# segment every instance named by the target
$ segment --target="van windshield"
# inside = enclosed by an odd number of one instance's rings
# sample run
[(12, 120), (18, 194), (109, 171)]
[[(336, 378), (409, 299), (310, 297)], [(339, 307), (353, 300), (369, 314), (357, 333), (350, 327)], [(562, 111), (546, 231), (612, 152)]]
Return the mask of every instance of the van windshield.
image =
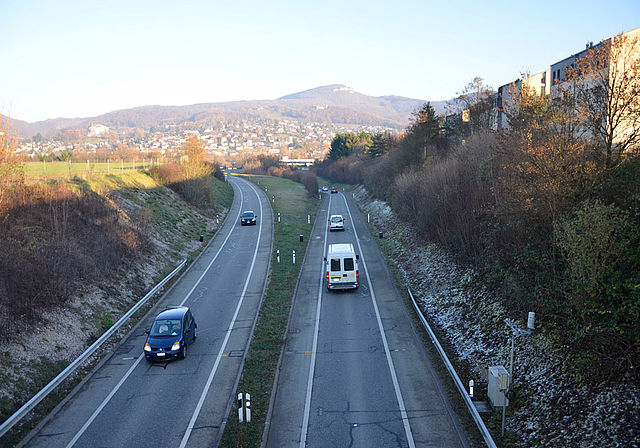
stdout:
[(339, 258), (337, 259), (331, 259), (331, 271), (340, 271), (340, 260)]
[(352, 258), (344, 258), (343, 262), (345, 271), (353, 271), (354, 269), (354, 259)]

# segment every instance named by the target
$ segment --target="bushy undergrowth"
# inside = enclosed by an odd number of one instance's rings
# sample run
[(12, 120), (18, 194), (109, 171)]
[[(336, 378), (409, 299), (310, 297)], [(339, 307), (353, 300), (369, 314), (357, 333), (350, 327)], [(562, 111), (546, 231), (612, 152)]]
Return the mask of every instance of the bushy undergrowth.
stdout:
[(173, 164), (167, 164), (151, 168), (150, 175), (159, 183), (167, 186), (176, 192), (186, 201), (192, 205), (204, 210), (214, 205), (212, 190), (212, 177), (220, 180), (224, 180), (224, 174), (218, 167), (208, 163), (194, 163), (185, 165)]
[[(352, 182), (362, 179), (368, 190), (389, 203), (402, 219), (412, 223), (421, 234), (451, 250), (459, 259), (474, 266), (481, 274), (482, 281), (505, 299), (505, 308), (516, 317), (531, 310), (537, 312), (555, 332), (576, 377), (584, 380), (640, 374), (637, 363), (640, 356), (640, 206), (640, 157), (631, 153), (621, 157), (614, 166), (591, 143), (556, 135), (551, 125), (536, 130), (532, 137), (531, 130), (476, 134), (457, 144), (423, 143), (412, 127), (402, 139), (390, 139), (383, 155), (375, 158), (356, 153), (336, 161), (326, 161), (318, 166), (319, 173), (333, 181)], [(359, 170), (359, 174), (344, 176), (345, 166)]]
[(42, 312), (53, 307), (63, 306), (72, 295), (76, 294), (84, 281), (100, 282), (113, 273), (123, 270), (130, 262), (145, 254), (149, 247), (147, 232), (148, 220), (142, 215), (133, 219), (124, 219), (116, 208), (103, 197), (92, 191), (78, 188), (76, 184), (59, 183), (49, 184), (42, 183), (34, 185), (14, 185), (6, 197), (0, 213), (0, 340), (7, 340), (16, 337), (37, 320)]

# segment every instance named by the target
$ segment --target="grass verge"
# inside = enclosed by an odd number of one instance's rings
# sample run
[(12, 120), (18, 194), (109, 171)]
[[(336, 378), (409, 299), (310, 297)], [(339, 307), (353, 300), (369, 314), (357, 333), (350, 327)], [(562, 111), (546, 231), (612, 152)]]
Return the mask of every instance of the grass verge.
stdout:
[[(236, 417), (229, 418), (221, 443), (222, 447), (260, 447), (274, 380), (285, 333), (293, 296), (312, 228), (320, 203), (318, 199), (310, 198), (302, 185), (282, 178), (259, 176), (249, 178), (262, 188), (266, 187), (268, 196), (276, 198), (271, 204), (274, 215), (274, 242), (269, 283), (237, 392), (251, 393), (252, 415), (252, 423), (239, 424)], [(237, 404), (233, 404), (231, 416), (237, 416)], [(276, 250), (280, 250), (281, 258), (279, 264), (276, 259)], [(295, 249), (296, 255), (296, 264), (292, 264), (292, 253)], [(299, 235), (304, 235), (304, 243), (300, 243)]]

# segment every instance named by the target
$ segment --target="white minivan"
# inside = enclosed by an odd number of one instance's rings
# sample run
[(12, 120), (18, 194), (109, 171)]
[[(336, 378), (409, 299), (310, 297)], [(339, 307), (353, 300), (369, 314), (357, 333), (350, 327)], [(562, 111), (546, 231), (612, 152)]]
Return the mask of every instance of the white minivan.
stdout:
[(328, 246), (327, 257), (325, 257), (326, 265), (326, 278), (328, 290), (337, 289), (357, 289), (359, 286), (359, 272), (358, 265), (359, 255), (356, 255), (353, 244), (349, 243), (341, 243), (339, 244), (331, 244)]
[(344, 231), (345, 229), (345, 224), (344, 226), (345, 221), (344, 217), (341, 215), (337, 214), (335, 215), (331, 215), (329, 219), (329, 231), (340, 230)]

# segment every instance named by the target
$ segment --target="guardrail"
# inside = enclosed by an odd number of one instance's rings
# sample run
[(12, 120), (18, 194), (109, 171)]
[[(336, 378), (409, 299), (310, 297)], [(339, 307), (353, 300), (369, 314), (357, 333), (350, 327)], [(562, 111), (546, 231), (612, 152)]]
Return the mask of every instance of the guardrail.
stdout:
[(178, 272), (183, 268), (187, 261), (185, 258), (178, 266), (139, 301), (108, 330), (75, 360), (55, 378), (0, 426), (0, 438), (25, 416), (51, 392), (57, 387), (84, 362), (110, 337), (141, 307), (155, 294)]
[(474, 404), (471, 400), (463, 384), (459, 378), (453, 366), (449, 360), (445, 352), (425, 318), (420, 310), (410, 289), (408, 289), (409, 294), (415, 309), (423, 325), (429, 334), (449, 372), (456, 386), (463, 398), (472, 416), (488, 447), (493, 448), (497, 447), (490, 433), (486, 427)]

